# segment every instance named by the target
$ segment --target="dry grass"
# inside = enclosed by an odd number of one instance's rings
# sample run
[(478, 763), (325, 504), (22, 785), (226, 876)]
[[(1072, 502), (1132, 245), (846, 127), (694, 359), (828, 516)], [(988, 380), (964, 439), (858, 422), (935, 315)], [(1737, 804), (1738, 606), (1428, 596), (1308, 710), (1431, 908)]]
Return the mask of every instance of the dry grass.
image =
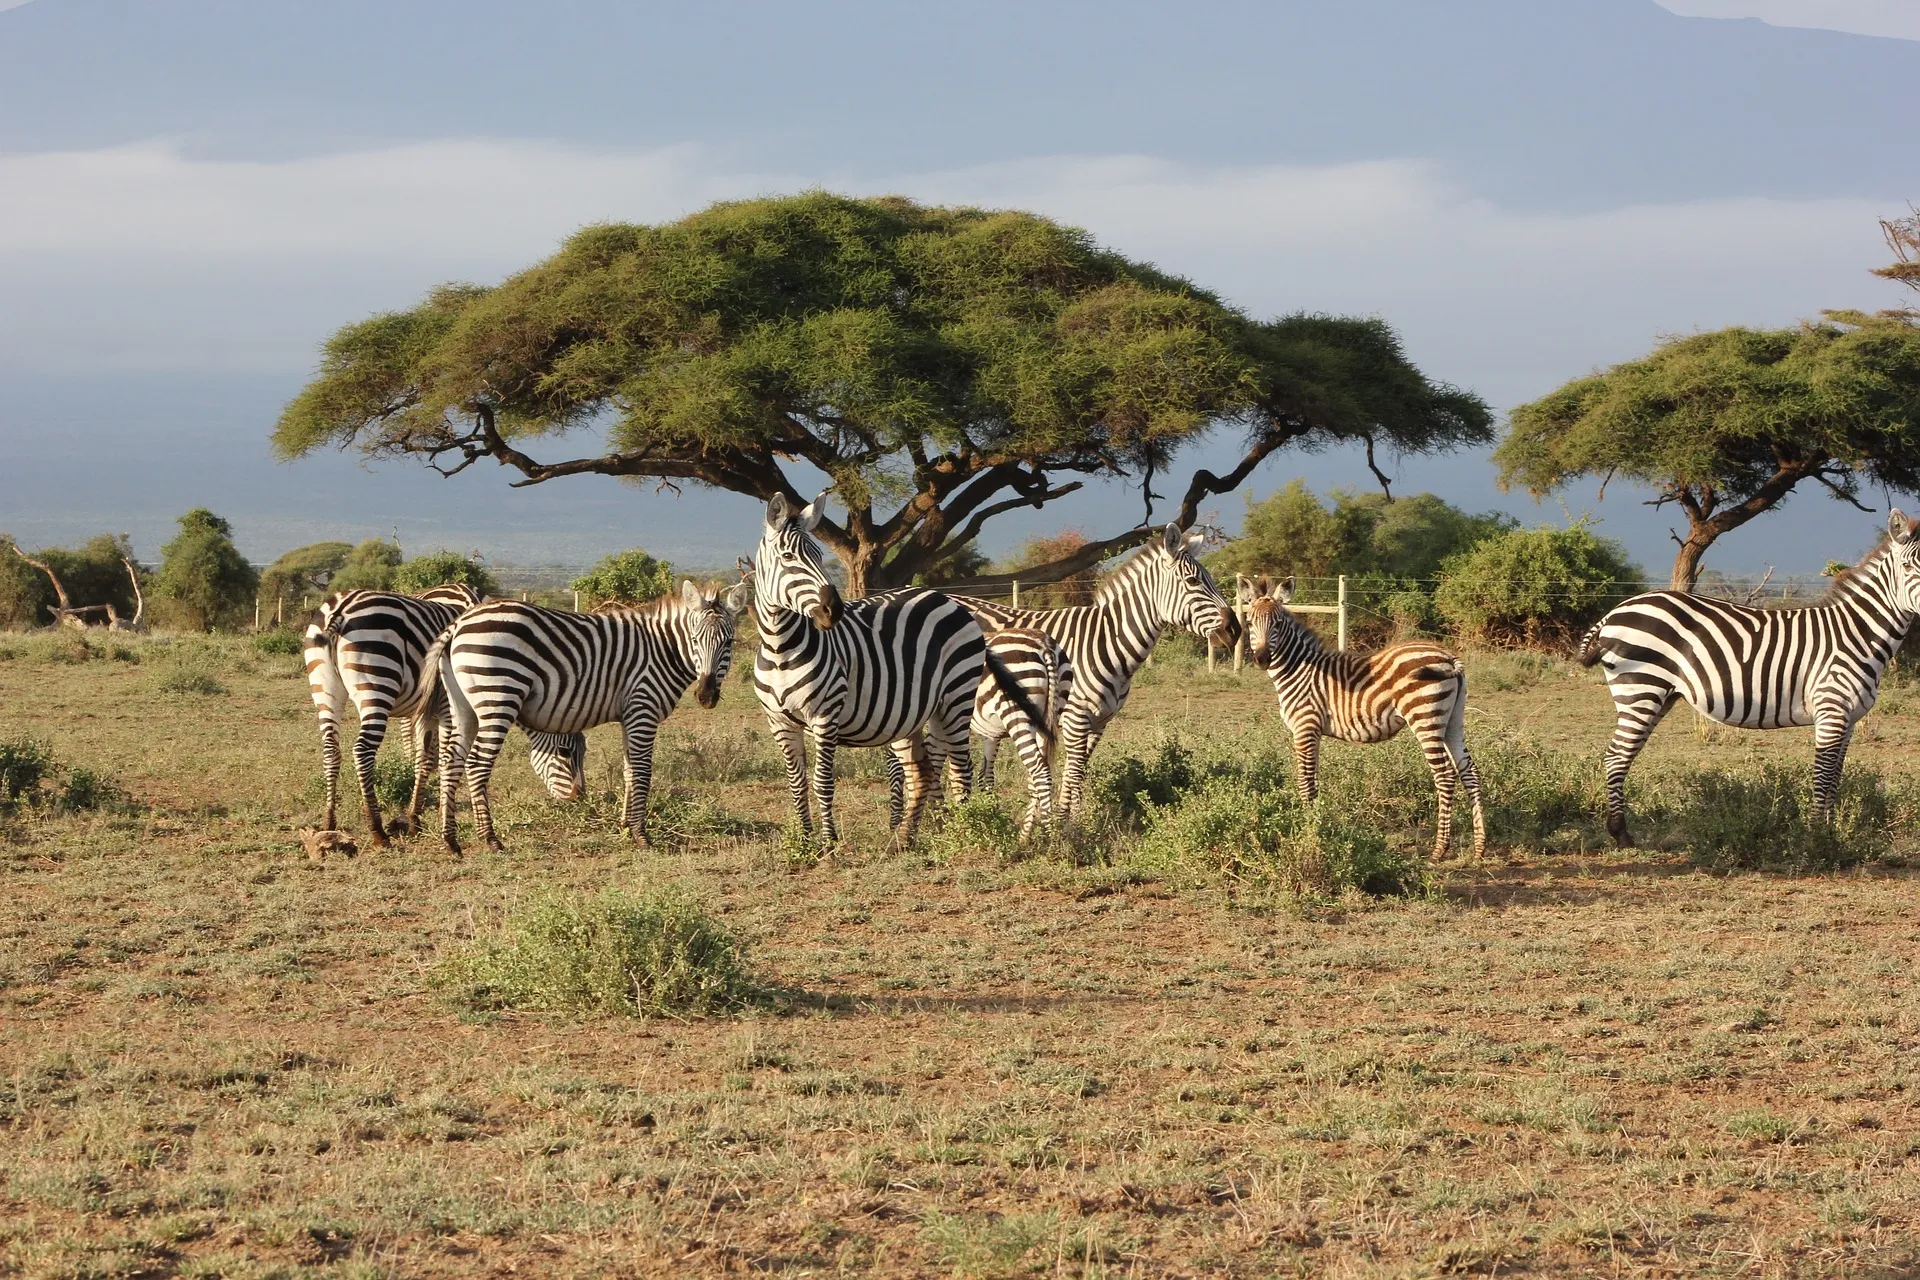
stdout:
[[(782, 788), (747, 689), (733, 682), (719, 711), (677, 713), (661, 758), (686, 831), (677, 847), (641, 854), (620, 843), (604, 798), (574, 812), (549, 807), (518, 763), (498, 775), (505, 854), (450, 863), (430, 839), (313, 865), (296, 839), (318, 810), (315, 738), (296, 659), (233, 646), (191, 659), (225, 693), (178, 691), (127, 656), (47, 657), (20, 643), (0, 665), (0, 739), (27, 734), (127, 787), (145, 809), (14, 819), (0, 851), (0, 1271), (28, 1276), (686, 1275), (760, 1271), (921, 1275), (1911, 1274), (1920, 1264), (1920, 1005), (1911, 978), (1920, 948), (1913, 879), (1882, 867), (1835, 876), (1707, 875), (1678, 853), (1517, 852), (1442, 871), (1430, 896), (1284, 912), (1237, 907), (1227, 885), (1170, 888), (1085, 857), (884, 856), (884, 779), (865, 766), (842, 788), (858, 853), (795, 872), (780, 850)], [(783, 994), (743, 1015), (676, 1021), (465, 1012), (429, 982), (437, 964), (545, 893), (592, 894), (643, 883), (680, 885), (748, 942), (756, 974)], [(1605, 692), (1585, 672), (1491, 657), (1475, 665), (1473, 733), (1510, 730), (1588, 758), (1608, 732)], [(1170, 726), (1200, 736), (1274, 732), (1264, 687), (1162, 661), (1102, 750), (1123, 751)], [(1806, 734), (1704, 734), (1679, 712), (1641, 768), (1807, 759)], [(1920, 741), (1920, 701), (1898, 691), (1862, 729), (1858, 758), (1897, 774)], [(604, 730), (590, 748), (598, 782), (613, 756)]]

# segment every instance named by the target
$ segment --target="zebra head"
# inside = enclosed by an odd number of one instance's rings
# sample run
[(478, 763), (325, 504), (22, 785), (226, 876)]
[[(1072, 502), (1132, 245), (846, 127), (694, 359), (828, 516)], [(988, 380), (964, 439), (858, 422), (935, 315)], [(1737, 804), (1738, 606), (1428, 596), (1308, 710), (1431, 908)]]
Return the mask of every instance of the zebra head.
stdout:
[(1889, 557), (1893, 580), (1889, 584), (1894, 604), (1910, 613), (1920, 614), (1920, 522), (1907, 516), (1898, 509), (1892, 509), (1888, 519)]
[(551, 798), (563, 803), (579, 800), (586, 792), (585, 761), (586, 740), (584, 734), (554, 734), (529, 731), (530, 763)]
[(1253, 660), (1269, 666), (1276, 656), (1289, 646), (1285, 642), (1302, 629), (1301, 624), (1286, 607), (1294, 597), (1294, 581), (1291, 575), (1276, 585), (1267, 575), (1262, 575), (1253, 585), (1255, 598), (1248, 604), (1247, 639)]
[(1148, 558), (1162, 621), (1220, 645), (1231, 646), (1238, 641), (1242, 628), (1208, 570), (1195, 559), (1194, 550), (1206, 539), (1203, 530), (1182, 531), (1177, 524), (1168, 523), (1159, 537), (1150, 541), (1142, 555)]
[(723, 592), (717, 586), (703, 589), (689, 580), (683, 580), (681, 598), (688, 655), (696, 675), (695, 698), (700, 707), (710, 709), (718, 703), (722, 684), (731, 664), (736, 621), (746, 602), (747, 586), (742, 582)]
[(754, 593), (761, 605), (807, 616), (822, 631), (837, 623), (843, 610), (841, 595), (828, 576), (820, 550), (812, 534), (820, 518), (825, 491), (813, 502), (795, 514), (784, 496), (776, 494), (768, 504), (762, 539), (754, 561)]

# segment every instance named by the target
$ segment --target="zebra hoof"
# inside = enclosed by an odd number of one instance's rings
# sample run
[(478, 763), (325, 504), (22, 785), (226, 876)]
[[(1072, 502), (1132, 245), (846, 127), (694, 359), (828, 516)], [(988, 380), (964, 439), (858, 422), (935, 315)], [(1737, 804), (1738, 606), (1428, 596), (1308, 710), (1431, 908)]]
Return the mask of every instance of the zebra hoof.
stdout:
[(505, 853), (506, 847), (502, 841), (496, 836), (489, 836), (484, 842), (488, 850), (495, 853)]
[(1607, 819), (1606, 828), (1609, 835), (1613, 840), (1617, 848), (1626, 849), (1636, 847), (1623, 816), (1615, 815)]

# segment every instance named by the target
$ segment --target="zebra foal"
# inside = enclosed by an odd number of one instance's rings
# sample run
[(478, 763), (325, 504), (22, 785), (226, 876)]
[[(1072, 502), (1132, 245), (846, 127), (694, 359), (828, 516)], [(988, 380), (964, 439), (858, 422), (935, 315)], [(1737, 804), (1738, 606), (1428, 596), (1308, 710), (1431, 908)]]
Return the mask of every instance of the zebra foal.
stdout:
[(1240, 637), (1240, 624), (1210, 575), (1193, 554), (1205, 536), (1170, 523), (1097, 587), (1093, 604), (1042, 610), (1019, 609), (974, 597), (954, 596), (991, 629), (1014, 626), (1036, 629), (1056, 641), (1072, 663), (1073, 686), (1059, 717), (1059, 754), (1062, 759), (1061, 808), (1069, 818), (1079, 811), (1088, 763), (1108, 723), (1126, 703), (1134, 676), (1149, 656), (1164, 627), (1182, 628), (1213, 643), (1232, 644)]
[(463, 778), (474, 812), (477, 838), (491, 849), (502, 848), (493, 825), (488, 788), (492, 770), (509, 731), (517, 722), (531, 733), (576, 736), (597, 725), (614, 721), (622, 724), (626, 774), (621, 825), (642, 843), (647, 842), (646, 817), (657, 729), (691, 684), (701, 707), (714, 707), (731, 662), (736, 621), (745, 604), (745, 584), (723, 592), (684, 581), (680, 592), (646, 604), (586, 614), (558, 611), (509, 600), (492, 601), (466, 611), (435, 643), (426, 660), (427, 695), (443, 692), (441, 829), (446, 848), (457, 855), (456, 793)]
[(1331, 652), (1286, 607), (1294, 596), (1291, 576), (1276, 586), (1265, 575), (1256, 582), (1246, 630), (1253, 657), (1265, 667), (1293, 742), (1298, 790), (1309, 805), (1317, 801), (1319, 744), (1323, 736), (1354, 743), (1384, 742), (1410, 727), (1433, 775), (1438, 813), (1433, 858), (1445, 858), (1450, 847), (1455, 788), (1463, 784), (1471, 805), (1474, 856), (1485, 853), (1485, 827), (1481, 786), (1464, 740), (1465, 670), (1454, 654), (1428, 642), (1411, 640), (1369, 653)]
[[(812, 834), (809, 795), (818, 806), (822, 835), (830, 847), (840, 843), (834, 808), (834, 757), (839, 746), (888, 747), (906, 774), (906, 796), (896, 839), (910, 840), (933, 778), (945, 771), (962, 799), (972, 788), (968, 728), (983, 672), (999, 672), (1002, 688), (1017, 707), (1028, 703), (1025, 695), (986, 654), (982, 629), (965, 607), (938, 591), (910, 588), (847, 603), (829, 578), (812, 531), (819, 521), (821, 499), (795, 512), (782, 494), (774, 496), (767, 508), (762, 538), (754, 560), (754, 610), (763, 645), (755, 665), (755, 689), (785, 760), (792, 801), (803, 831)], [(810, 787), (805, 751), (808, 738), (815, 748)], [(1040, 714), (1027, 707), (1029, 720), (1037, 722)]]
[[(324, 830), (336, 830), (340, 759), (339, 728), (347, 704), (353, 705), (359, 723), (352, 758), (372, 844), (386, 846), (389, 834), (381, 821), (374, 786), (374, 762), (391, 720), (399, 717), (414, 769), (414, 785), (405, 813), (392, 824), (396, 834), (414, 829), (435, 762), (437, 717), (419, 699), (421, 666), (428, 648), (461, 612), (479, 602), (478, 594), (462, 584), (446, 584), (414, 596), (368, 588), (329, 594), (304, 633), (303, 658), (319, 723), (327, 797)], [(554, 799), (573, 800), (584, 791), (584, 738), (533, 736), (531, 763)]]
[(1660, 720), (1682, 698), (1702, 717), (1733, 726), (1758, 729), (1814, 727), (1813, 811), (1820, 821), (1830, 820), (1853, 727), (1874, 706), (1881, 678), (1920, 609), (1920, 525), (1896, 509), (1890, 513), (1885, 541), (1837, 579), (1818, 603), (1798, 608), (1760, 609), (1686, 593), (1659, 590), (1633, 597), (1611, 610), (1582, 638), (1581, 664), (1602, 666), (1616, 710), (1616, 726), (1605, 754), (1608, 832), (1619, 846), (1630, 847), (1623, 785), (1633, 762)]

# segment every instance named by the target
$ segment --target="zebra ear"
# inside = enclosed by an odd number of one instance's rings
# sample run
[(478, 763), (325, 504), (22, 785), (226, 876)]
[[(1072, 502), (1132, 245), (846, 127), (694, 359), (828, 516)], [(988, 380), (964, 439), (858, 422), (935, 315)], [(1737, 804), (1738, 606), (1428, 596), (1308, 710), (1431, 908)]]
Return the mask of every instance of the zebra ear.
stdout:
[(683, 579), (681, 593), (682, 602), (688, 607), (697, 609), (703, 607), (705, 602), (700, 588), (690, 579)]
[(1283, 604), (1290, 603), (1294, 596), (1295, 587), (1293, 575), (1288, 575), (1278, 586), (1277, 590), (1274, 594), (1276, 599)]
[(746, 606), (748, 595), (748, 585), (745, 581), (735, 585), (721, 597), (721, 605), (731, 614), (737, 616), (743, 611)]
[(830, 490), (822, 490), (815, 500), (806, 507), (799, 513), (798, 521), (802, 530), (809, 533), (813, 532), (821, 517), (823, 504)]
[(1163, 543), (1165, 550), (1171, 554), (1179, 555), (1184, 548), (1184, 535), (1176, 523), (1168, 522), (1163, 531)]
[(777, 528), (784, 524), (789, 517), (790, 510), (788, 502), (784, 494), (775, 494), (768, 502), (766, 517), (766, 524), (771, 528)]
[(1184, 539), (1184, 548), (1189, 551), (1197, 550), (1204, 542), (1207, 536), (1205, 530), (1196, 528), (1187, 532)]
[(1914, 536), (1916, 522), (1905, 515), (1897, 507), (1890, 511), (1888, 519), (1888, 535), (1894, 542), (1904, 543), (1910, 541)]

